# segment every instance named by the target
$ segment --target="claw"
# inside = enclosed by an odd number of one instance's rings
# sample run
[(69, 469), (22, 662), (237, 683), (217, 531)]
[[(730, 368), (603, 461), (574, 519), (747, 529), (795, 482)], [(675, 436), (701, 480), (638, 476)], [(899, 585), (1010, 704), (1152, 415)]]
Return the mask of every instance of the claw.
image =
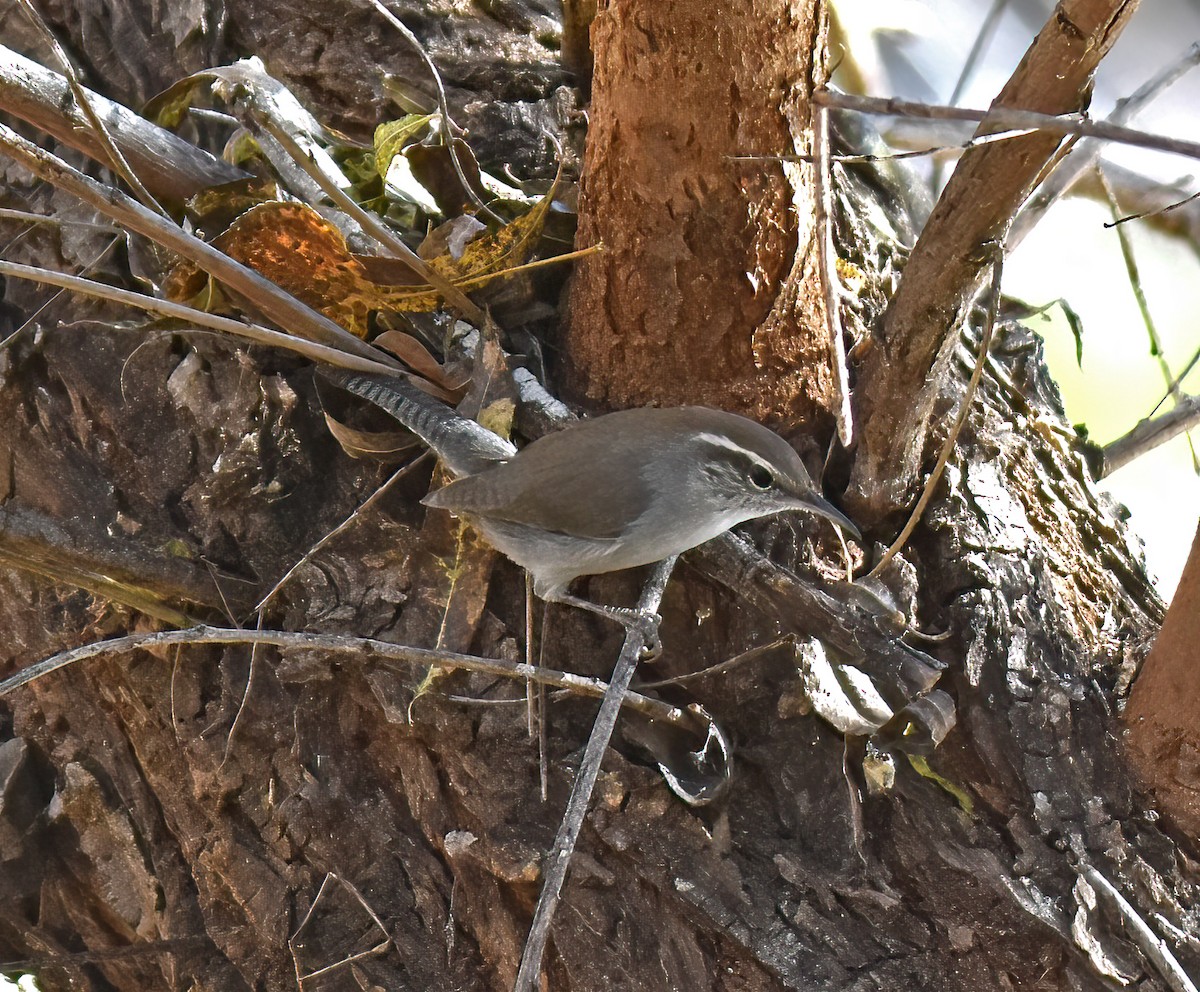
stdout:
[(656, 613), (645, 613), (635, 609), (597, 604), (584, 599), (557, 591), (548, 601), (558, 602), (577, 607), (608, 618), (619, 623), (628, 630), (637, 630), (642, 634), (644, 642), (639, 658), (647, 661), (657, 658), (662, 652), (662, 645), (658, 635), (658, 628), (662, 618)]
[(630, 627), (637, 630), (642, 634), (644, 643), (639, 653), (639, 660), (643, 662), (652, 662), (662, 655), (663, 645), (658, 630), (662, 617), (657, 614), (634, 613), (632, 617)]

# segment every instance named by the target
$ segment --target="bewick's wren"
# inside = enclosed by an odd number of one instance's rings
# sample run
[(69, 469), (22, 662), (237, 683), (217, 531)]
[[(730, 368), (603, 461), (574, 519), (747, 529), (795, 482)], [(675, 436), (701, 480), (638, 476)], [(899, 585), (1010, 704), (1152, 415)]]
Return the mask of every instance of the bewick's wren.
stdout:
[(631, 409), (583, 420), (533, 442), (520, 451), (399, 379), (339, 372), (325, 374), (335, 383), (384, 407), (428, 443), (459, 478), (422, 501), (468, 519), (490, 544), (530, 572), (537, 596), (601, 613), (628, 625), (637, 620), (630, 611), (599, 605), (566, 592), (574, 578), (652, 563), (697, 546), (744, 521), (789, 509), (805, 509), (827, 518), (857, 538), (860, 534), (852, 522), (822, 497), (796, 452), (778, 434), (743, 416), (703, 407)]

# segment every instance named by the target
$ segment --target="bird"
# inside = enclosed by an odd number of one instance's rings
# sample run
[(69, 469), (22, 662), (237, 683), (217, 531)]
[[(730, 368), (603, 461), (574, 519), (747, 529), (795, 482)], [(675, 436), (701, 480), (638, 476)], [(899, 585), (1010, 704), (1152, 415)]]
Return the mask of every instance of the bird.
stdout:
[(694, 548), (742, 522), (788, 510), (805, 510), (826, 518), (857, 539), (862, 537), (853, 522), (823, 497), (796, 451), (776, 432), (742, 415), (701, 406), (626, 409), (580, 420), (517, 449), (401, 379), (338, 371), (325, 377), (385, 408), (426, 441), (459, 478), (428, 495), (422, 503), (465, 519), (495, 548), (529, 572), (537, 597), (599, 613), (628, 626), (646, 621), (634, 611), (600, 604), (569, 594), (574, 579), (649, 564)]

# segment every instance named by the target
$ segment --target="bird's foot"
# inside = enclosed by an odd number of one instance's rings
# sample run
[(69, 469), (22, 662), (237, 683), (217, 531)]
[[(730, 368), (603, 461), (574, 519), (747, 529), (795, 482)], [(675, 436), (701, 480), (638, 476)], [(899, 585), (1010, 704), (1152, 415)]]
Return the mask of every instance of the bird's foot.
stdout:
[(643, 645), (639, 653), (639, 661), (652, 661), (662, 654), (662, 643), (658, 634), (658, 629), (662, 619), (660, 615), (631, 608), (603, 605), (563, 593), (557, 593), (549, 600), (577, 607), (608, 618), (619, 623), (628, 630), (636, 630), (642, 635)]
[(644, 612), (636, 609), (623, 607), (606, 607), (605, 609), (609, 616), (621, 623), (629, 631), (636, 631), (642, 636), (643, 644), (639, 652), (639, 661), (648, 662), (655, 660), (662, 654), (663, 646), (658, 632), (662, 619), (659, 614)]
[(653, 662), (661, 656), (663, 649), (662, 641), (659, 635), (659, 628), (662, 618), (658, 613), (646, 613), (630, 609), (630, 628), (636, 630), (642, 635), (643, 645), (639, 653), (639, 662)]

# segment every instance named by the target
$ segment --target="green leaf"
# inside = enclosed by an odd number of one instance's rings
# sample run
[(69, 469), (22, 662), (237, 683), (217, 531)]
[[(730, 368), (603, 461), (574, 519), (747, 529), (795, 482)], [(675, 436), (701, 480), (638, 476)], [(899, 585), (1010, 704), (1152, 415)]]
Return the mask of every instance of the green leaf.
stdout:
[(374, 134), (375, 166), (377, 174), (382, 178), (386, 177), (389, 168), (394, 157), (406, 147), (423, 137), (436, 114), (410, 114), (398, 120), (386, 122), (378, 126)]

